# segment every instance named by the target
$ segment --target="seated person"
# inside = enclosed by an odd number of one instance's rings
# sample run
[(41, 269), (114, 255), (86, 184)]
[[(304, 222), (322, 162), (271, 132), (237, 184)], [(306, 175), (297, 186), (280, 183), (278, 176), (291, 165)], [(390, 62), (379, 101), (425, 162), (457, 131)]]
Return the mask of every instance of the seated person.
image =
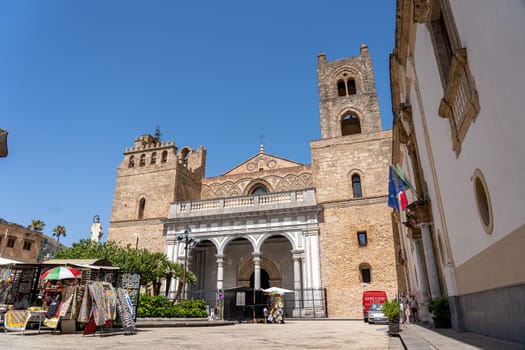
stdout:
[(27, 309), (29, 306), (29, 301), (27, 300), (27, 296), (20, 292), (18, 294), (14, 303), (13, 306), (14, 309)]

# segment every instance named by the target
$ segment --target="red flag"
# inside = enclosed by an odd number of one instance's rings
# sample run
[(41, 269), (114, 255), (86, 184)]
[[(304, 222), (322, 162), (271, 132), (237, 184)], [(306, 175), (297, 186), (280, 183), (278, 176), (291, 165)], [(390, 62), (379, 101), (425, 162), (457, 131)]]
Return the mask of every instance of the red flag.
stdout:
[(408, 204), (406, 193), (405, 191), (401, 191), (400, 193), (399, 191), (399, 196), (400, 206), (401, 210), (405, 210)]

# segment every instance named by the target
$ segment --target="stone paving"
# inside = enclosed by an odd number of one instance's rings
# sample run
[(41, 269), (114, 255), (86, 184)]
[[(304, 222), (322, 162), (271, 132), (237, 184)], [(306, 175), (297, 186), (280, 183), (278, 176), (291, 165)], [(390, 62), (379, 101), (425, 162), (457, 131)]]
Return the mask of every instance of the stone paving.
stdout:
[(400, 336), (405, 348), (412, 350), (433, 350), (437, 349), (472, 350), (478, 349), (489, 350), (525, 350), (525, 345), (506, 341), (469, 332), (462, 332), (449, 328), (441, 329), (431, 328), (427, 328), (417, 324), (411, 324), (401, 326)]
[(23, 349), (54, 350), (87, 349), (91, 350), (102, 349), (147, 349), (151, 350), (164, 349), (176, 350), (181, 349), (218, 349), (222, 350), (247, 349), (385, 349), (403, 350), (400, 338), (387, 336), (387, 325), (369, 325), (361, 321), (331, 320), (290, 320), (285, 324), (255, 324), (251, 323), (227, 325), (218, 327), (179, 327), (139, 328), (136, 335), (128, 335), (120, 334), (103, 336), (99, 335), (89, 336), (84, 336), (80, 333), (74, 334), (53, 334), (48, 331), (43, 331), (39, 335), (37, 331), (29, 330), (23, 335), (17, 332), (0, 333), (0, 349), (11, 350)]

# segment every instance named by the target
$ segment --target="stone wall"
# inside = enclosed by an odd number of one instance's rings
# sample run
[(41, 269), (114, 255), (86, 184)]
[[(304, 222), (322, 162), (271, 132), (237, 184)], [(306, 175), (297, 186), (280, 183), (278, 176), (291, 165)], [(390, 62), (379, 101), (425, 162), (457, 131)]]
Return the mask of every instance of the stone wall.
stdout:
[(165, 238), (163, 234), (163, 225), (160, 218), (157, 219), (141, 220), (118, 222), (112, 222), (110, 228), (108, 235), (108, 240), (114, 241), (119, 245), (124, 247), (130, 245), (131, 247), (140, 249), (145, 248), (154, 252), (165, 252)]
[[(350, 201), (333, 205), (325, 205), (323, 214), (324, 220), (320, 225), (320, 232), (321, 272), (322, 284), (327, 290), (328, 315), (332, 318), (362, 318), (362, 293), (366, 290), (385, 290), (389, 298), (393, 297), (397, 291), (396, 268), (390, 217), (391, 210), (384, 200), (365, 200), (360, 205)], [(365, 264), (371, 269), (371, 283), (363, 283), (360, 271), (361, 264)], [(357, 231), (366, 231), (368, 242), (366, 246), (360, 248), (357, 238)]]

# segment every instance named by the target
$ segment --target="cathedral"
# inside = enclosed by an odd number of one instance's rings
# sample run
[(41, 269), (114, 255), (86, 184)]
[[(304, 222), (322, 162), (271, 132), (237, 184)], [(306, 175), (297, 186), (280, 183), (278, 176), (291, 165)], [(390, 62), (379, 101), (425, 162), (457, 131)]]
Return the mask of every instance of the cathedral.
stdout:
[[(318, 55), (318, 75), (321, 139), (310, 142), (311, 164), (303, 164), (265, 152), (263, 144), (253, 156), (217, 177), (205, 177), (206, 149), (202, 146), (197, 149), (185, 146), (179, 149), (173, 141), (161, 141), (158, 135), (143, 135), (135, 139), (132, 147), (126, 149), (118, 170), (108, 239), (118, 243), (163, 252), (174, 262), (186, 263), (197, 278), (197, 284), (184, 287), (185, 296), (204, 299), (211, 307), (224, 291), (245, 287), (255, 289), (281, 287), (293, 291), (285, 295), (286, 316), (294, 317), (362, 318), (362, 292), (368, 290), (385, 290), (391, 299), (397, 291), (396, 250), (392, 230), (392, 211), (388, 206), (388, 169), (391, 155), (392, 131), (382, 129), (371, 59), (366, 45), (362, 45), (358, 56), (328, 62), (324, 53)], [(190, 233), (199, 242), (193, 247), (180, 238), (183, 232)], [(173, 281), (170, 290), (177, 289)]]

